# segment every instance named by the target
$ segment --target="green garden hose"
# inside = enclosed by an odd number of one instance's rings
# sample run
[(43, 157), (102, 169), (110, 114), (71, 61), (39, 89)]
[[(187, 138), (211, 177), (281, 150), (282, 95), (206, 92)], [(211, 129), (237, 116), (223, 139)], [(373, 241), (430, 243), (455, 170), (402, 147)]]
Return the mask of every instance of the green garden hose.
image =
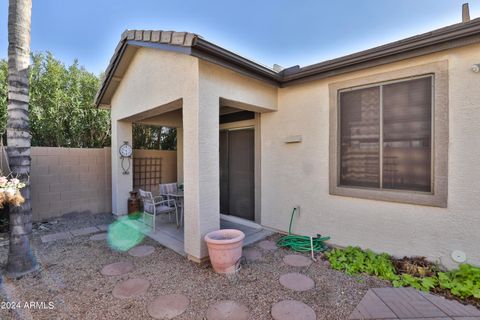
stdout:
[(290, 222), (288, 235), (281, 238), (277, 241), (277, 246), (282, 247), (287, 247), (297, 252), (322, 252), (328, 249), (324, 242), (331, 238), (328, 236), (323, 237), (319, 234), (315, 237), (292, 235), (291, 231), (293, 219), (297, 208), (295, 207), (292, 212)]

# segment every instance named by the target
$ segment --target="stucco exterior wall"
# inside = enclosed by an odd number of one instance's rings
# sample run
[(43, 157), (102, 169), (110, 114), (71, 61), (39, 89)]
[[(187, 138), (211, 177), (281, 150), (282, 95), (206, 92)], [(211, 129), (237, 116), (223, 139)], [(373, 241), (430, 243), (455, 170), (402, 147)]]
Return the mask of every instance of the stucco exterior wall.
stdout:
[[(480, 44), (470, 46), (339, 76), (279, 89), (278, 96), (278, 112), (261, 114), (262, 168), (262, 225), (287, 232), (292, 209), (296, 204), (301, 207), (300, 214), (294, 218), (293, 232), (306, 235), (326, 234), (332, 237), (331, 243), (342, 246), (357, 245), (380, 252), (384, 251), (398, 256), (409, 255), (426, 256), (451, 268), (455, 265), (450, 256), (453, 250), (465, 251), (469, 263), (480, 265), (480, 171), (478, 166), (480, 157), (480, 136), (479, 132), (480, 114), (480, 74), (471, 72), (471, 65), (480, 62)], [(449, 60), (449, 117), (448, 208), (441, 208), (329, 195), (329, 84), (342, 81), (442, 60)], [(284, 138), (290, 135), (302, 135), (302, 143), (284, 144)]]
[[(133, 152), (133, 157), (142, 158), (162, 158), (161, 169), (161, 179), (162, 183), (172, 183), (177, 182), (177, 152), (168, 150), (151, 150), (135, 149)], [(157, 193), (160, 191), (156, 189)]]
[[(200, 94), (205, 97), (216, 101), (217, 106), (220, 98), (231, 100), (244, 104), (248, 104), (252, 107), (250, 111), (262, 112), (275, 111), (277, 108), (277, 87), (258, 80), (247, 77), (230, 70), (208, 62), (199, 60), (199, 77), (201, 88)], [(235, 105), (228, 105), (235, 107)]]
[[(133, 186), (131, 175), (123, 175), (117, 150), (124, 141), (132, 142), (131, 122), (125, 119), (139, 113), (168, 104), (181, 98), (184, 104), (197, 103), (198, 91), (198, 59), (180, 53), (170, 52), (147, 48), (138, 49), (112, 98), (111, 110), (112, 132), (112, 212), (118, 215), (126, 214), (127, 206), (125, 200)], [(163, 111), (168, 112), (173, 111), (169, 109)], [(161, 107), (158, 113), (162, 112)]]

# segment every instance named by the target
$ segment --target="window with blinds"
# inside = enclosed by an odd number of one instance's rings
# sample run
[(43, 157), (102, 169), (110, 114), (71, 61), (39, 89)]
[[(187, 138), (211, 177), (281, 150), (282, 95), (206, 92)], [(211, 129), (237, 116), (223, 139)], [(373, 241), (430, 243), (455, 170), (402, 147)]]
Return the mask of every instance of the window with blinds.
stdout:
[(432, 192), (432, 87), (433, 81), (431, 75), (411, 80), (391, 82), (358, 89), (342, 90), (339, 95), (340, 108), (339, 112), (340, 122), (340, 144), (339, 185), (348, 186), (381, 189), (406, 190), (428, 192)]

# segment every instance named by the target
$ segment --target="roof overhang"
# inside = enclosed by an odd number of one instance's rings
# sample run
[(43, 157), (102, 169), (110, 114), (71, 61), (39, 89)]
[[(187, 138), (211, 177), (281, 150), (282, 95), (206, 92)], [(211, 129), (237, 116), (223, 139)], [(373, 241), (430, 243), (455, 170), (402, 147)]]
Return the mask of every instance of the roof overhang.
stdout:
[(192, 33), (166, 31), (130, 30), (124, 32), (107, 69), (95, 100), (97, 106), (109, 106), (111, 99), (138, 47), (146, 47), (182, 53), (228, 68), (245, 75), (277, 86), (282, 87), (351, 72), (445, 50), (480, 43), (480, 18), (467, 22), (463, 22), (356, 53), (304, 67), (295, 66), (278, 72), (214, 44)]

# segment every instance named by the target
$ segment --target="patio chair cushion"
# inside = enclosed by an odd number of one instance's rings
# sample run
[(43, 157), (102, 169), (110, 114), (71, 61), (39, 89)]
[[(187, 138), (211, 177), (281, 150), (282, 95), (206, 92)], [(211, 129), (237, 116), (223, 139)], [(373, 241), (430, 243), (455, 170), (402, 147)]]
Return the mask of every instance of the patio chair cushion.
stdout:
[[(173, 207), (168, 205), (165, 203), (166, 204), (161, 204), (156, 206), (156, 214), (164, 213), (173, 211)], [(153, 214), (154, 212), (153, 208), (153, 204), (147, 202), (145, 203), (144, 204), (144, 212), (145, 212), (149, 214)]]
[(172, 207), (168, 205), (162, 205), (164, 204), (158, 206), (156, 207), (156, 211), (157, 215), (159, 213), (171, 212), (172, 211)]

